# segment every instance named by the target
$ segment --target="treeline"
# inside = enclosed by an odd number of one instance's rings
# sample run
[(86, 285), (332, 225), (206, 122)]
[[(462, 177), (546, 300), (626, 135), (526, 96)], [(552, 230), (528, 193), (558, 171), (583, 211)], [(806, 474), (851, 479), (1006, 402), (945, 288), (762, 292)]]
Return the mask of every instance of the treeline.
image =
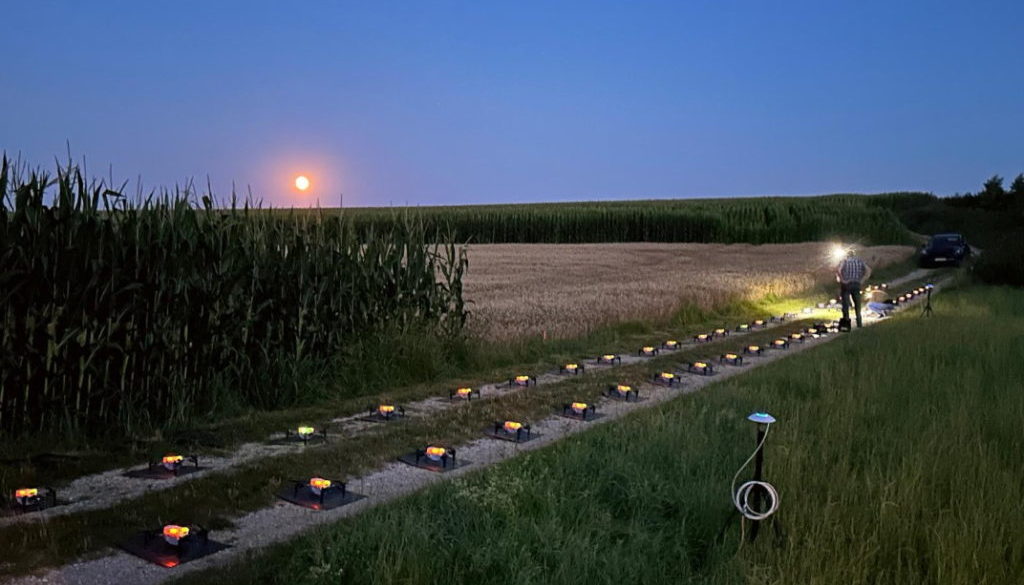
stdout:
[[(429, 244), (422, 227), (410, 221), (382, 227), (370, 238), (360, 239), (351, 225), (335, 216), (260, 213), (246, 205), (214, 210), (212, 200), (176, 191), (134, 203), (101, 182), (92, 182), (76, 167), (59, 168), (55, 176), (11, 168), (5, 156), (0, 167), (0, 435), (13, 436), (32, 433), (124, 436), (183, 423), (232, 409), (271, 408), (302, 402), (301, 389), (312, 373), (333, 370), (365, 339), (420, 329), (442, 337), (459, 331), (466, 316), (460, 286), (467, 259), (454, 245)], [(361, 387), (334, 390), (340, 394), (359, 391)]]
[(1017, 174), (1007, 190), (1002, 177), (996, 175), (984, 182), (980, 191), (933, 199), (929, 201), (895, 202), (892, 207), (911, 230), (925, 234), (948, 232), (962, 232), (972, 245), (983, 250), (974, 266), (974, 273), (988, 283), (1024, 286), (1024, 174)]
[(1024, 172), (1017, 175), (1011, 183), (1009, 189), (1004, 188), (1004, 178), (998, 175), (994, 175), (984, 182), (982, 189), (975, 193), (958, 194), (944, 199), (949, 205), (962, 208), (976, 208), (990, 210), (1024, 210)]

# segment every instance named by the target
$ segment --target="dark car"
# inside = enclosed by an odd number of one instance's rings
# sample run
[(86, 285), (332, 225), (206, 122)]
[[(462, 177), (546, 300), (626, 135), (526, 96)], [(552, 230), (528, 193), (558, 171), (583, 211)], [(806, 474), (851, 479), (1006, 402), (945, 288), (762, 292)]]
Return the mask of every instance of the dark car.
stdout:
[(956, 233), (934, 234), (922, 248), (919, 257), (919, 265), (922, 267), (957, 266), (972, 252), (963, 235)]

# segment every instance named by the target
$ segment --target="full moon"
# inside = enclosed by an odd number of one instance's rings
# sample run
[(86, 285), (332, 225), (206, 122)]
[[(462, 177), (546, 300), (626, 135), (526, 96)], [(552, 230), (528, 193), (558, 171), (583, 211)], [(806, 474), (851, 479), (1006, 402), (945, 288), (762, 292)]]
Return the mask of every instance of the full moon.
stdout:
[(310, 186), (310, 182), (309, 178), (303, 175), (299, 175), (294, 182), (296, 188), (300, 191), (306, 191)]

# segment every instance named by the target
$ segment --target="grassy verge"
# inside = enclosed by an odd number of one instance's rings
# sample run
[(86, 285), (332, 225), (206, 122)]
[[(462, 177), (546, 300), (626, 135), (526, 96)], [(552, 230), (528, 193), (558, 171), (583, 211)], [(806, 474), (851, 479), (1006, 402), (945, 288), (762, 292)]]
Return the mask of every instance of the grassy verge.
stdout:
[[(1019, 390), (1024, 371), (1024, 291), (998, 288), (976, 288), (944, 295), (936, 318), (901, 317), (649, 411), (645, 411), (451, 483), (447, 483), (260, 553), (231, 567), (184, 577), (186, 583), (476, 583), (789, 583), (1014, 584), (1024, 582), (1024, 543), (1014, 519), (1024, 514), (1024, 461), (1018, 456), (1023, 448), (1024, 396)], [(766, 476), (782, 493), (781, 539), (768, 532), (755, 544), (739, 547), (738, 521), (730, 522), (722, 540), (715, 537), (729, 519), (728, 486), (733, 473), (752, 448), (753, 428), (743, 417), (753, 409), (766, 409), (780, 418), (769, 439)]]
[(230, 526), (232, 518), (270, 504), (279, 485), (290, 478), (318, 475), (341, 477), (360, 474), (427, 442), (457, 443), (479, 436), (480, 430), (495, 420), (505, 418), (529, 421), (552, 415), (555, 406), (570, 400), (594, 401), (606, 385), (613, 382), (637, 384), (659, 370), (681, 362), (716, 355), (727, 350), (737, 351), (745, 343), (764, 343), (786, 331), (806, 326), (811, 320), (794, 321), (776, 330), (759, 331), (736, 339), (729, 339), (668, 353), (645, 362), (592, 373), (482, 401), (468, 402), (425, 418), (412, 418), (397, 424), (383, 425), (375, 432), (341, 440), (313, 449), (296, 449), (293, 454), (265, 458), (227, 472), (205, 476), (165, 491), (153, 492), (110, 508), (50, 518), (45, 524), (23, 524), (0, 528), (0, 549), (9, 552), (0, 566), (0, 575), (20, 573), (40, 567), (58, 565), (84, 555), (97, 554), (136, 529), (168, 523), (197, 523), (216, 529)]

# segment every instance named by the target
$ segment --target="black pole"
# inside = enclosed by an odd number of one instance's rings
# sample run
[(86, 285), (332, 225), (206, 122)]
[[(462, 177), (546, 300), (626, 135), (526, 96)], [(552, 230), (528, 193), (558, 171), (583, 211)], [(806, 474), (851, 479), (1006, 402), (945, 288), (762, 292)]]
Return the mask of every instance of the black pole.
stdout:
[[(764, 454), (764, 447), (762, 443), (764, 439), (766, 431), (766, 425), (762, 424), (758, 424), (758, 429), (756, 442), (757, 448), (753, 481), (762, 481)], [(761, 512), (762, 498), (761, 488), (755, 485), (754, 489), (752, 509), (758, 512)], [(760, 523), (759, 521), (753, 521), (750, 533), (749, 540), (752, 542), (757, 539)]]

